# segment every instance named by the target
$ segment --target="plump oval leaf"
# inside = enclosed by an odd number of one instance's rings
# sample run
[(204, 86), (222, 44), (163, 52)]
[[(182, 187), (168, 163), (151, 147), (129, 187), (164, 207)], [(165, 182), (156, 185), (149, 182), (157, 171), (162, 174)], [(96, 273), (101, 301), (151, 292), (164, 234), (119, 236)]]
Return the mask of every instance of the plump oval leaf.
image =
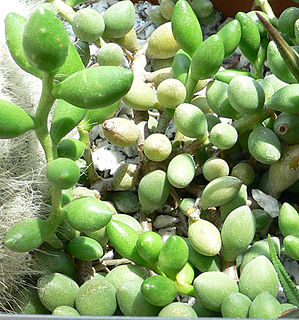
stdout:
[(85, 282), (79, 289), (75, 299), (75, 305), (77, 310), (79, 311), (80, 315), (105, 316), (112, 316), (117, 308), (116, 296), (115, 295), (115, 290), (112, 284), (103, 277), (97, 274), (97, 276), (92, 279)]
[(16, 13), (11, 12), (6, 16), (5, 21), (5, 29), (6, 41), (9, 51), (17, 65), (27, 72), (32, 74), (42, 79), (43, 74), (42, 72), (30, 64), (27, 59), (25, 55), (23, 46), (22, 42), (23, 38), (24, 28), (27, 22), (26, 18)]
[(170, 189), (170, 185), (167, 179), (165, 171), (160, 170), (156, 170), (149, 173), (142, 178), (139, 184), (138, 193), (138, 197), (141, 204), (142, 209), (147, 215), (162, 207), (166, 201), (169, 195)]
[(30, 130), (33, 130), (35, 127), (34, 119), (24, 110), (13, 103), (0, 99), (0, 139), (8, 139), (16, 137)]
[(47, 177), (50, 183), (57, 188), (62, 190), (64, 189), (68, 189), (74, 186), (78, 181), (80, 177), (80, 170), (77, 164), (72, 160), (68, 158), (58, 158), (48, 164), (47, 169)]
[(75, 229), (82, 232), (88, 232), (95, 231), (102, 228), (108, 224), (111, 219), (113, 213), (111, 209), (102, 201), (96, 198), (92, 197), (82, 197), (74, 200), (70, 202), (70, 203), (63, 207), (63, 211), (66, 215), (66, 217), (71, 226)]
[(234, 19), (221, 28), (218, 32), (218, 34), (222, 40), (224, 45), (225, 55), (224, 53), (224, 58), (226, 58), (230, 56), (235, 50), (238, 46), (241, 38), (241, 28), (240, 24), (238, 20)]
[(33, 250), (40, 246), (44, 241), (51, 231), (51, 225), (46, 220), (42, 220), (37, 218), (31, 218), (20, 222), (14, 225), (10, 228), (6, 234), (4, 239), (4, 243), (6, 247), (13, 251), (20, 252), (25, 252)]
[(202, 79), (206, 79), (212, 77), (219, 69), (222, 64), (224, 57), (224, 52), (225, 54), (223, 42), (220, 36), (216, 34), (211, 36), (206, 40), (200, 44), (192, 57), (191, 68), (191, 72), (190, 76), (197, 81)]
[(200, 25), (196, 16), (194, 12), (188, 2), (184, 0), (177, 1), (173, 11), (171, 19), (172, 29), (173, 34), (175, 39), (179, 44), (181, 48), (185, 51), (191, 56), (192, 56), (202, 41), (202, 33)]
[(110, 38), (119, 38), (123, 37), (133, 28), (135, 21), (135, 10), (133, 4), (130, 2), (126, 2), (122, 1), (116, 3), (110, 7), (106, 10), (104, 16), (105, 28), (103, 36)]
[[(173, 301), (177, 294), (177, 290), (175, 285), (173, 281), (166, 277), (160, 275), (148, 277), (141, 285), (141, 290), (142, 294), (146, 301), (153, 305), (158, 306), (165, 306)], [(160, 294), (163, 292), (163, 295)]]
[(55, 98), (62, 99), (78, 107), (89, 109), (95, 109), (108, 106), (114, 103), (124, 96), (129, 90), (133, 81), (133, 72), (124, 68), (113, 66), (103, 66), (101, 67), (95, 67), (76, 72), (65, 80), (55, 85), (52, 91), (52, 93)]
[(88, 237), (83, 236), (79, 236), (69, 241), (67, 245), (66, 250), (74, 257), (84, 261), (92, 261), (100, 258), (103, 254), (103, 250), (100, 244), (95, 240)]
[(57, 71), (58, 68), (63, 65), (68, 54), (69, 46), (70, 42), (68, 34), (64, 27), (63, 23), (50, 11), (41, 7), (40, 7), (31, 15), (24, 29), (23, 40), (23, 46), (25, 55), (30, 63), (35, 67), (40, 70), (50, 73)]
[(175, 235), (171, 235), (167, 240), (164, 245), (161, 249), (159, 254), (158, 261), (159, 266), (164, 273), (171, 279), (175, 280), (176, 276), (184, 267), (188, 260), (189, 252), (188, 247), (184, 240), (180, 237)]
[(252, 20), (246, 13), (242, 12), (238, 12), (236, 16), (236, 18), (239, 22), (241, 27), (241, 37), (239, 45), (239, 47), (243, 55), (252, 63), (254, 63), (257, 57), (258, 52), (260, 45), (260, 35), (258, 27), (255, 24)]
[(79, 289), (78, 284), (74, 280), (63, 274), (59, 273), (49, 273), (39, 278), (37, 282), (37, 289), (39, 297), (44, 306), (49, 310), (52, 311), (57, 307), (62, 305), (67, 306), (73, 307), (76, 295)]

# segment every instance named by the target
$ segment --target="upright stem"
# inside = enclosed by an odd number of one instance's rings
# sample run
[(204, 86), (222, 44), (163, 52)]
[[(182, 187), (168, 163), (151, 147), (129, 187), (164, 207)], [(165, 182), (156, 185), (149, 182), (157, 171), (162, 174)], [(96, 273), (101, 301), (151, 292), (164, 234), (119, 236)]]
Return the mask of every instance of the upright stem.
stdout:
[(262, 79), (263, 77), (263, 64), (261, 64), (257, 61), (253, 64), (254, 66), (255, 74), (257, 78), (258, 79)]
[(164, 134), (168, 126), (171, 119), (172, 119), (165, 111), (161, 110), (160, 112), (160, 116), (157, 127), (156, 132), (158, 133), (162, 133)]
[(42, 80), (43, 81), (43, 85), (41, 97), (36, 111), (35, 118), (36, 127), (35, 131), (38, 138), (44, 150), (48, 164), (49, 163), (54, 160), (57, 156), (55, 146), (54, 146), (50, 137), (47, 124), (48, 120), (49, 113), (54, 103), (55, 99), (52, 95), (51, 92), (53, 85), (54, 75), (50, 75), (45, 73)]
[(189, 75), (185, 86), (186, 88), (186, 96), (185, 101), (186, 103), (190, 103), (192, 99), (194, 91), (198, 81), (194, 80), (191, 76), (192, 75)]
[(254, 129), (256, 126), (267, 118), (273, 115), (274, 111), (272, 109), (264, 108), (256, 114), (248, 114), (235, 121), (234, 126), (237, 130), (239, 134), (245, 132), (245, 131)]
[(93, 185), (99, 178), (96, 173), (95, 170), (92, 158), (92, 154), (90, 148), (90, 142), (89, 131), (85, 129), (83, 120), (81, 121), (78, 126), (78, 130), (80, 135), (80, 141), (84, 143), (85, 145), (84, 158), (87, 164), (88, 175), (91, 185)]
[[(45, 73), (42, 80), (43, 85), (41, 97), (36, 112), (35, 117), (36, 127), (35, 131), (38, 138), (44, 150), (47, 162), (48, 163), (52, 162), (53, 160), (57, 158), (57, 153), (56, 148), (51, 139), (49, 134), (48, 127), (48, 117), (51, 109), (54, 103), (55, 99), (52, 95), (51, 92), (53, 86), (54, 74), (52, 75)], [(54, 232), (62, 220), (60, 211), (61, 205), (61, 190), (57, 189), (57, 188), (53, 186), (50, 188), (50, 192), (52, 201), (52, 211), (50, 216), (48, 220), (52, 226)]]
[(50, 217), (48, 219), (52, 226), (52, 230), (55, 232), (58, 226), (59, 226), (63, 219), (63, 214), (61, 211), (61, 194), (62, 194), (61, 190), (60, 190), (55, 187), (51, 187), (50, 190), (50, 192), (52, 200), (52, 209)]

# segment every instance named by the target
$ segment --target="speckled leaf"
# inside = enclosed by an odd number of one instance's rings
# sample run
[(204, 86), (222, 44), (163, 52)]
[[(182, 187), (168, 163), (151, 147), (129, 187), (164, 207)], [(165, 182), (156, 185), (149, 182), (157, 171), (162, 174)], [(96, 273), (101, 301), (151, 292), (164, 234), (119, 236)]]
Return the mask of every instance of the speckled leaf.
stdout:
[(24, 28), (23, 41), (23, 46), (26, 57), (31, 64), (38, 69), (49, 73), (56, 72), (60, 66), (64, 64), (67, 56), (70, 42), (68, 34), (64, 27), (63, 23), (50, 11), (41, 7), (34, 11), (30, 17)]
[(172, 25), (172, 31), (175, 39), (179, 44), (182, 49), (192, 56), (198, 47), (202, 42), (202, 33), (200, 25), (196, 16), (194, 12), (188, 2), (184, 0), (179, 0), (176, 4), (173, 11), (171, 19)]
[(9, 51), (17, 65), (27, 72), (32, 74), (40, 78), (42, 78), (43, 73), (30, 64), (27, 59), (25, 55), (22, 42), (23, 38), (24, 28), (27, 22), (26, 18), (15, 13), (10, 12), (5, 19), (5, 29), (6, 41)]
[(133, 73), (129, 70), (121, 67), (109, 66), (104, 66), (100, 67), (95, 67), (76, 72), (65, 80), (54, 86), (52, 93), (55, 98), (62, 99), (78, 107), (89, 109), (95, 109), (105, 107), (110, 105), (117, 101), (129, 91), (133, 81)]

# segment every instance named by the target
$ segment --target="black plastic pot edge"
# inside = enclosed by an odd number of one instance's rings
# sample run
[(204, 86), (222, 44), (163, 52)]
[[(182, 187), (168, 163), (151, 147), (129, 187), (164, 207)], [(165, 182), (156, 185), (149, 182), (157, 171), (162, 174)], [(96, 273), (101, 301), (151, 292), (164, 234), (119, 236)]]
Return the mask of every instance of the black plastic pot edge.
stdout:
[[(45, 315), (26, 314), (22, 315), (14, 314), (0, 314), (0, 320), (56, 320), (68, 320), (72, 319), (89, 320), (156, 320), (159, 318), (157, 317), (137, 317), (139, 316), (134, 317), (118, 316), (57, 316), (49, 315), (43, 314)], [(201, 318), (199, 319), (204, 320), (219, 320), (223, 318)], [(186, 320), (187, 318), (182, 317), (179, 317), (174, 319), (178, 320)], [(166, 318), (165, 316), (164, 320), (172, 320), (175, 318)], [(199, 318), (189, 318), (187, 319), (193, 320), (198, 320)], [(226, 320), (230, 320), (229, 318), (226, 318)], [(231, 320), (235, 320), (236, 319), (231, 319)]]
[[(139, 317), (111, 316), (60, 316), (44, 315), (26, 314), (22, 315), (10, 314), (0, 314), (0, 320), (56, 320), (73, 320), (77, 319), (84, 320), (157, 320), (159, 317)], [(202, 317), (198, 318), (183, 318), (185, 317), (171, 318), (166, 317), (162, 320), (187, 320), (185, 319), (194, 320), (199, 320), (197, 319), (206, 320), (219, 320), (224, 318), (207, 318)], [(237, 320), (234, 318), (225, 318), (227, 320)], [(267, 320), (260, 318), (256, 320)], [(294, 318), (288, 318), (292, 320), (297, 320)], [(253, 320), (255, 318), (249, 318)]]

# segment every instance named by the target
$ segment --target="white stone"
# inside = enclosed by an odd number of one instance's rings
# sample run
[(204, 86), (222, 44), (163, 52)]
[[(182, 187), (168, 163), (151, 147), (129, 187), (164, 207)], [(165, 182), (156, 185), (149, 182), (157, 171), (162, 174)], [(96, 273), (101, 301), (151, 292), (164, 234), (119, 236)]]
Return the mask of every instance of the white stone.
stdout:
[(113, 174), (124, 160), (126, 158), (124, 154), (122, 154), (116, 150), (112, 149), (112, 150), (109, 149), (109, 145), (107, 142), (106, 145), (96, 150), (92, 153), (92, 158), (94, 163), (95, 169), (99, 169), (97, 170), (102, 171), (110, 170), (110, 173)]
[(259, 206), (265, 210), (271, 218), (274, 218), (278, 216), (279, 214), (280, 206), (278, 201), (273, 197), (264, 193), (261, 190), (257, 189), (253, 189), (252, 192), (252, 196)]
[(111, 260), (115, 257), (114, 256), (113, 250), (108, 251), (104, 256), (103, 254), (103, 257), (101, 259), (102, 261), (107, 260)]
[(164, 242), (171, 236), (176, 234), (176, 227), (171, 227), (167, 228), (163, 228), (159, 230), (158, 229), (158, 234), (160, 234)]

